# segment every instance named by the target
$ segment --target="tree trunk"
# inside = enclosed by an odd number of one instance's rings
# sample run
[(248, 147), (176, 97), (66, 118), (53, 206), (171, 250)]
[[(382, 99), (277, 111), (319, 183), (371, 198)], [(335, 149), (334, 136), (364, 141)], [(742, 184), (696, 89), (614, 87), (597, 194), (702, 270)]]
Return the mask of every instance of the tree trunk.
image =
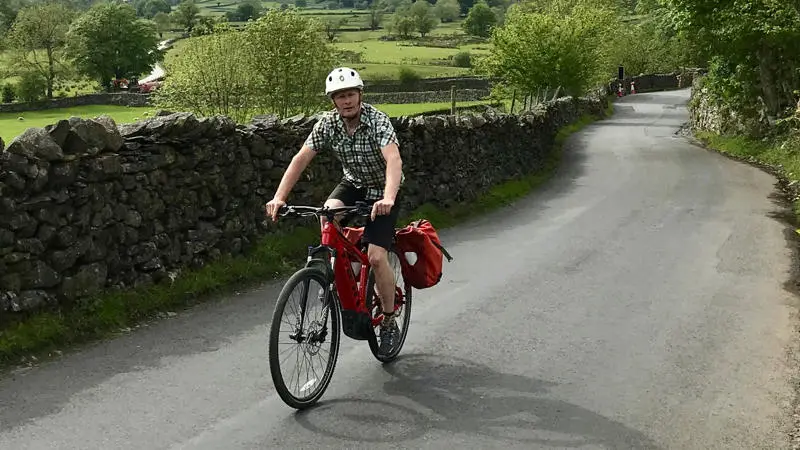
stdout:
[(47, 98), (52, 100), (53, 96), (53, 83), (55, 76), (55, 68), (53, 52), (53, 47), (48, 46), (47, 50), (48, 62), (47, 85)]
[(761, 88), (767, 108), (768, 115), (772, 118), (776, 116), (779, 110), (779, 101), (776, 82), (772, 68), (773, 64), (773, 54), (770, 48), (765, 43), (758, 52), (759, 64), (759, 72), (761, 84)]

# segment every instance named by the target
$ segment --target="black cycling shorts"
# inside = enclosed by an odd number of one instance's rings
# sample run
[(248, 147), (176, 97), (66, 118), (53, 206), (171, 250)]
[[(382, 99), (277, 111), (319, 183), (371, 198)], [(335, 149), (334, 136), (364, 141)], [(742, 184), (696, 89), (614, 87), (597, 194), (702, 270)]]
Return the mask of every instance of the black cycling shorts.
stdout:
[[(364, 241), (383, 248), (389, 250), (393, 242), (396, 223), (398, 219), (399, 211), (399, 193), (389, 215), (378, 215), (373, 222), (370, 217), (366, 217), (366, 224), (364, 228)], [(365, 201), (366, 190), (358, 188), (346, 180), (342, 180), (334, 189), (327, 199), (334, 199), (342, 201), (345, 206), (354, 206), (357, 201)]]

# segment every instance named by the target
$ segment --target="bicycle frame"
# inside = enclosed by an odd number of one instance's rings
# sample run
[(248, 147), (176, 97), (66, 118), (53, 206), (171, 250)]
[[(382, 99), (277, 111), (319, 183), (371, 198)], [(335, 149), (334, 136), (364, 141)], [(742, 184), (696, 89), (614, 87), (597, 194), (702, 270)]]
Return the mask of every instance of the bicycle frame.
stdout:
[[(366, 303), (368, 278), (370, 266), (367, 253), (362, 250), (345, 236), (340, 225), (334, 223), (332, 215), (353, 207), (323, 209), (310, 207), (292, 206), (291, 208), (302, 209), (317, 216), (323, 216), (328, 218), (321, 230), (321, 244), (317, 246), (311, 246), (308, 250), (307, 267), (324, 259), (317, 256), (321, 253), (330, 256), (326, 263), (330, 264), (328, 273), (331, 284), (326, 289), (335, 295), (341, 307), (342, 321), (342, 328), (345, 334), (352, 339), (363, 340), (374, 338), (374, 329), (383, 319), (383, 314), (379, 313), (373, 318)], [(361, 266), (360, 272), (356, 275), (352, 269), (351, 262), (359, 262)], [(401, 306), (395, 301), (395, 308)], [(395, 290), (395, 300), (398, 295)]]
[[(322, 229), (321, 246), (331, 251), (331, 264), (333, 268), (334, 278), (333, 282), (343, 311), (368, 312), (365, 304), (369, 266), (368, 255), (360, 250), (356, 245), (352, 243), (332, 221), (326, 221)], [(358, 276), (353, 272), (351, 262), (358, 262), (362, 265)]]

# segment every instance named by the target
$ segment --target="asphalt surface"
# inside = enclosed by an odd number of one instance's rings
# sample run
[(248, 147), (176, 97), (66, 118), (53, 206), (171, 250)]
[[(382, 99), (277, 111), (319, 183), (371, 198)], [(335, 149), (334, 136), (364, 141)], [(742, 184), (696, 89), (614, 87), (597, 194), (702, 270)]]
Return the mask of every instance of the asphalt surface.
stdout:
[(777, 449), (786, 447), (794, 368), (786, 354), (793, 346), (795, 298), (783, 288), (792, 261), (781, 222), (773, 216), (783, 208), (772, 200), (774, 177), (695, 146), (675, 133), (685, 119), (688, 90), (628, 96), (617, 103), (615, 115), (572, 136), (562, 170), (542, 190), (510, 207), (440, 234), (456, 260), (446, 265), (445, 280), (435, 288), (415, 293), (410, 334), (401, 358), (386, 367), (374, 360), (365, 342), (344, 339), (333, 382), (317, 408), (299, 414), (282, 403), (273, 390), (266, 357), (267, 327), (279, 283), (203, 306), (39, 366), (0, 378), (0, 449), (217, 449), (384, 448)]

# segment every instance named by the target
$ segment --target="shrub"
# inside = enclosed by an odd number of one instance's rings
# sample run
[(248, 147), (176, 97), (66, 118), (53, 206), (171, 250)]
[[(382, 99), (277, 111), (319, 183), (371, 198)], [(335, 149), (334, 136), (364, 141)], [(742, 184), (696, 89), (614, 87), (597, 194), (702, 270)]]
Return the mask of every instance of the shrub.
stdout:
[(10, 103), (14, 101), (16, 97), (16, 94), (12, 85), (10, 84), (4, 84), (2, 88), (2, 93), (1, 91), (2, 99), (2, 103)]
[(22, 74), (21, 79), (17, 86), (17, 97), (24, 102), (35, 102), (46, 96), (47, 84), (43, 76), (37, 72), (30, 71)]
[(460, 52), (453, 56), (453, 65), (456, 67), (461, 67), (468, 68), (472, 67), (471, 60), (469, 52)]
[(423, 78), (415, 71), (407, 67), (403, 67), (399, 69), (399, 76), (398, 76), (401, 86), (408, 88), (413, 87)]

